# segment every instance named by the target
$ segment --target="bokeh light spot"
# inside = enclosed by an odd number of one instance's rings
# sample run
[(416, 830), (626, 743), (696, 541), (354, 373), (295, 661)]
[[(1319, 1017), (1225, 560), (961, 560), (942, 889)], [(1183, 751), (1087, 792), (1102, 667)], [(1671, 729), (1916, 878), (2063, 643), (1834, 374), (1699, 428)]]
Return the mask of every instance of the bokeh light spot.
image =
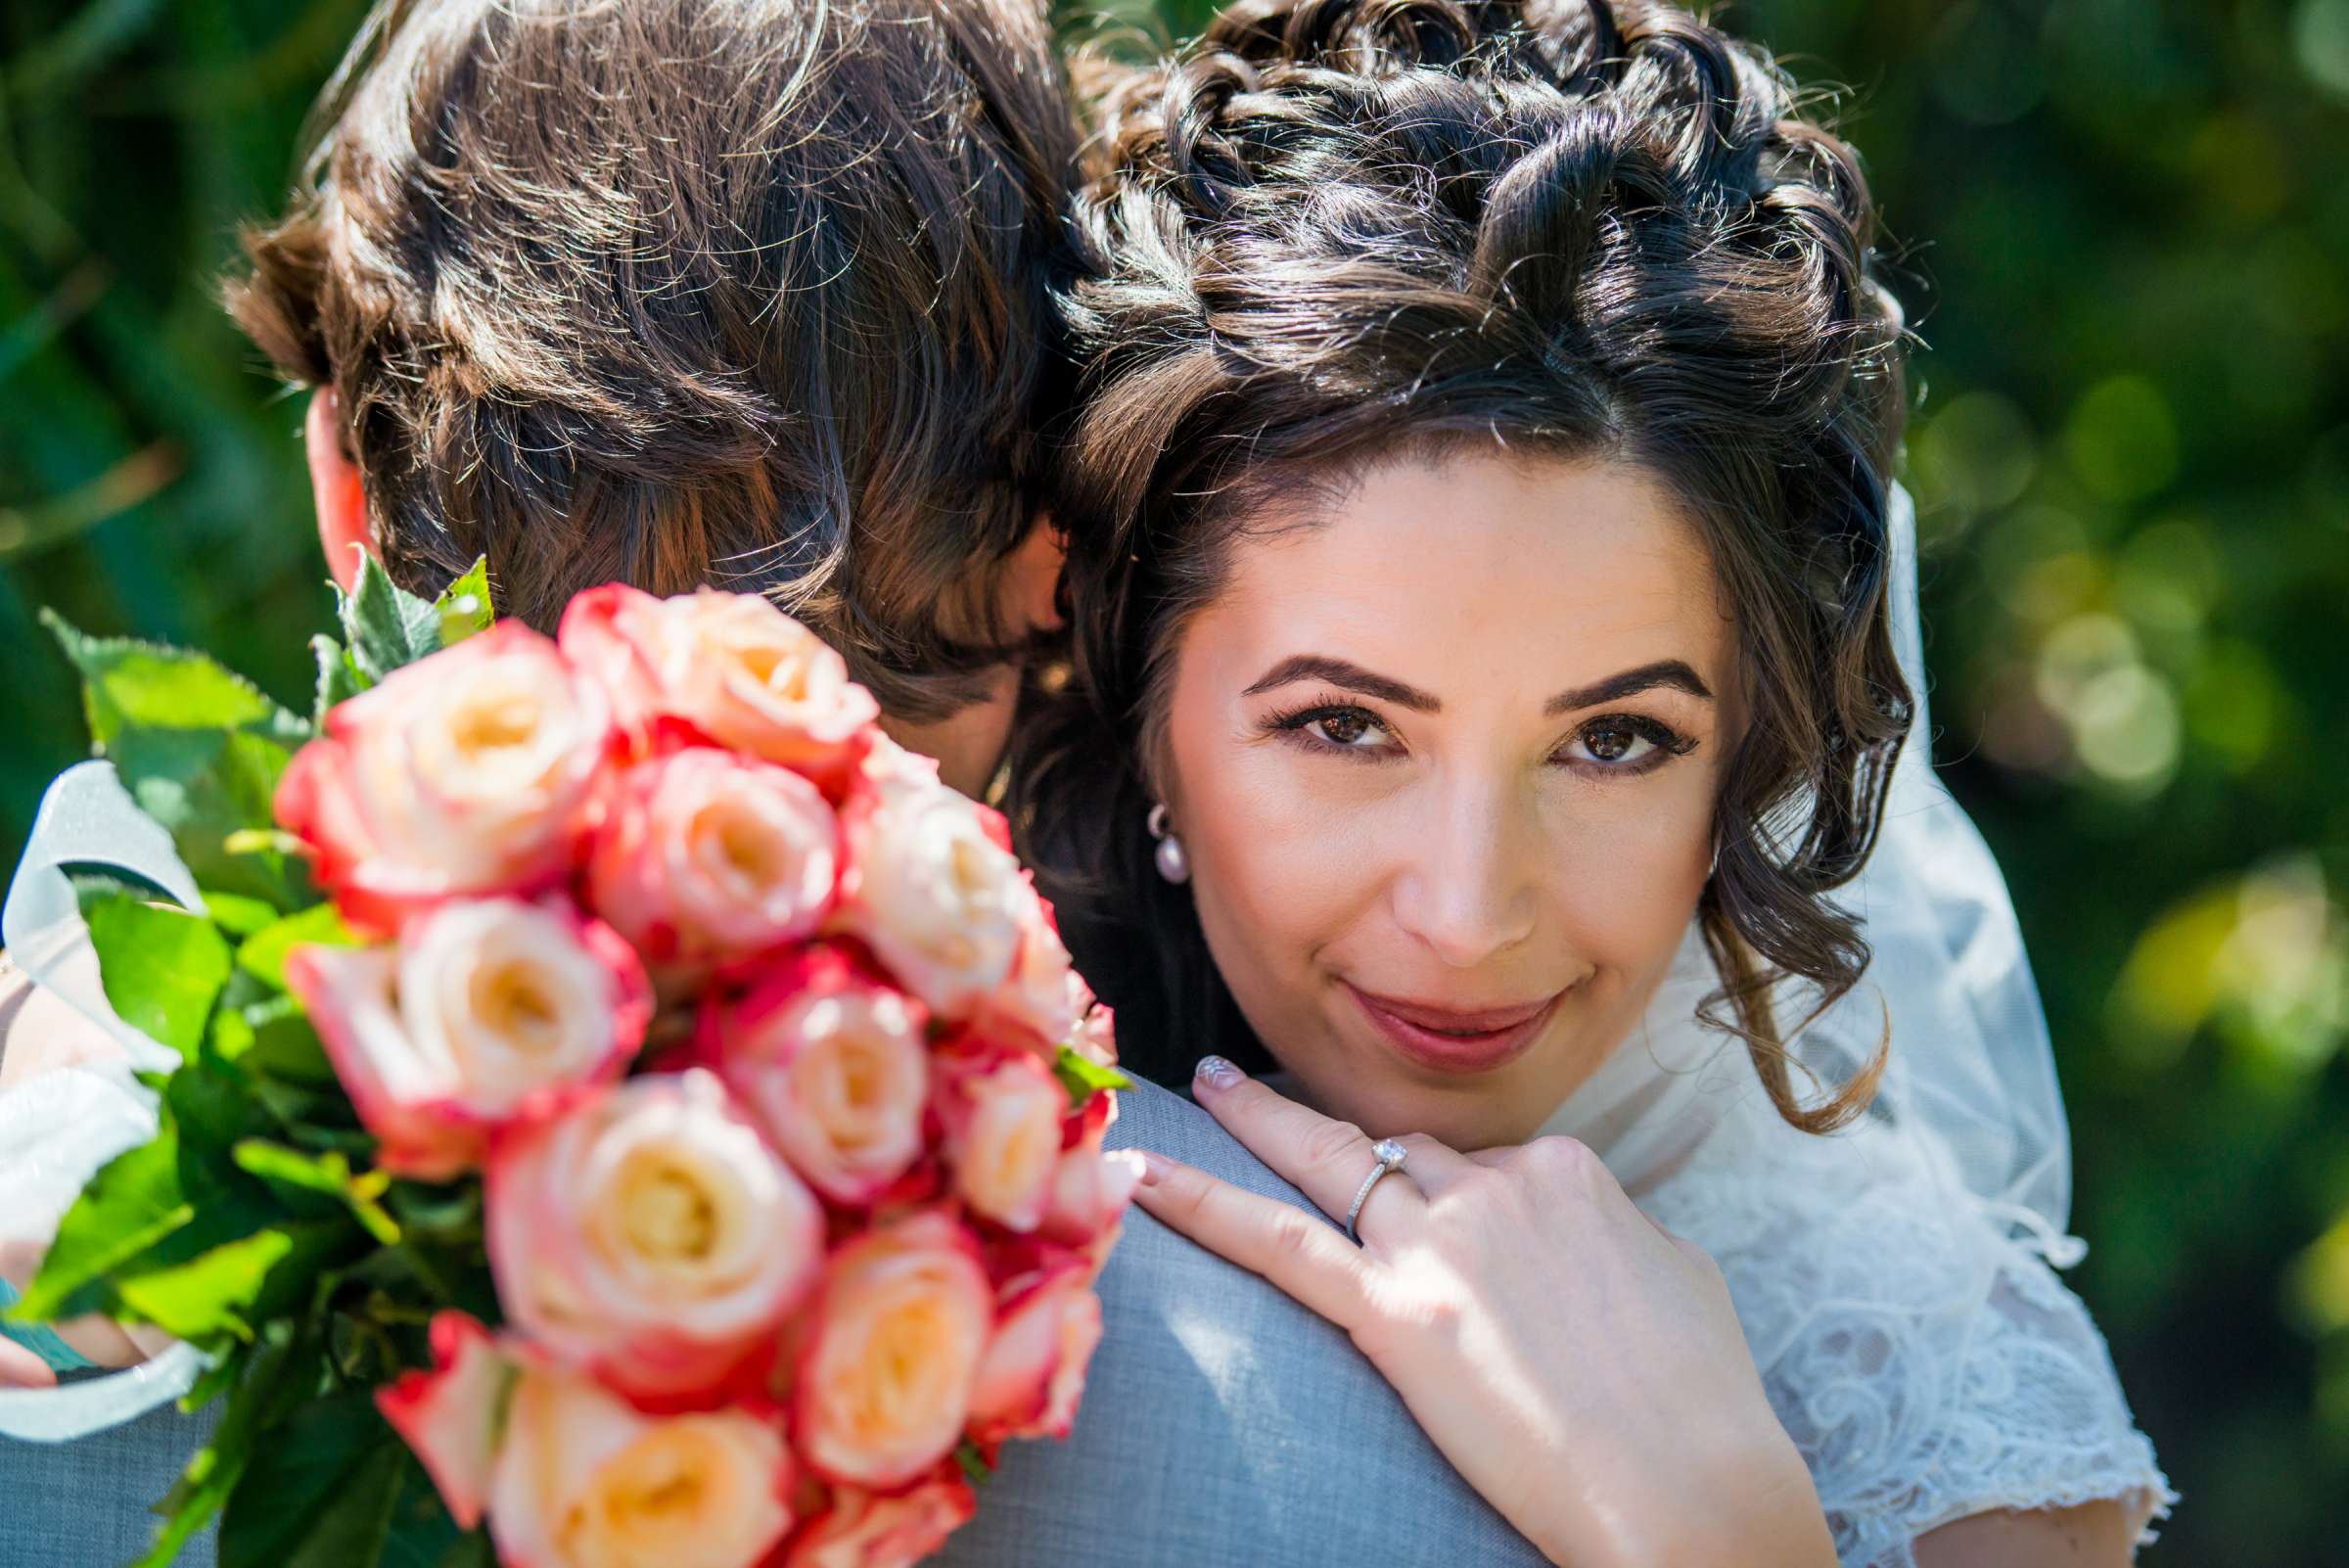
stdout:
[(2176, 427), (2167, 402), (2152, 383), (2141, 377), (2123, 376), (2102, 381), (2080, 399), (2067, 423), (2063, 441), (2074, 472), (2091, 490), (2111, 500), (2139, 500), (2159, 491), (2176, 475), (2179, 456)]

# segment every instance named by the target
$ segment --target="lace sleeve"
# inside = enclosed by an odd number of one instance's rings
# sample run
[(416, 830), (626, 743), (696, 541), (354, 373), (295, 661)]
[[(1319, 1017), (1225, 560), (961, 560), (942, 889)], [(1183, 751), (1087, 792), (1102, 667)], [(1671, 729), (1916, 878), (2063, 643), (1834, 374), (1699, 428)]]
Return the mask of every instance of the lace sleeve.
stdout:
[[(1650, 1204), (1660, 1222), (1706, 1246), (1724, 1269), (1772, 1403), (1811, 1467), (1844, 1568), (1913, 1568), (1911, 1543), (1930, 1529), (1986, 1511), (2068, 1506), (2107, 1498), (2121, 1499), (2142, 1542), (2177, 1499), (2130, 1410), (2101, 1331), (2043, 1257), (2051, 1240), (2023, 1232), (1916, 1166), (1912, 1146), (1869, 1134), (1814, 1139), (1755, 1122), (1743, 1130), (1776, 1145), (1771, 1179), (1755, 1180), (1753, 1157), (1720, 1145)], [(2053, 1237), (2058, 1256), (2077, 1256), (2077, 1243)]]

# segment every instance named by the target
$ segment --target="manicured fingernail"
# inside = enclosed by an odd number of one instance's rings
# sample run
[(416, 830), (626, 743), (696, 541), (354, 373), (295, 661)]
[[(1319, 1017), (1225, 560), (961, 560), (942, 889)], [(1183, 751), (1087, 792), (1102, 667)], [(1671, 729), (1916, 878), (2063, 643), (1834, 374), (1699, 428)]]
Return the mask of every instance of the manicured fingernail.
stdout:
[(1220, 1055), (1211, 1054), (1200, 1059), (1195, 1068), (1195, 1078), (1217, 1088), (1228, 1088), (1241, 1082), (1243, 1075), (1236, 1065)]
[(1145, 1186), (1156, 1186), (1172, 1170), (1172, 1164), (1167, 1158), (1152, 1151), (1136, 1150), (1142, 1166), (1140, 1183)]

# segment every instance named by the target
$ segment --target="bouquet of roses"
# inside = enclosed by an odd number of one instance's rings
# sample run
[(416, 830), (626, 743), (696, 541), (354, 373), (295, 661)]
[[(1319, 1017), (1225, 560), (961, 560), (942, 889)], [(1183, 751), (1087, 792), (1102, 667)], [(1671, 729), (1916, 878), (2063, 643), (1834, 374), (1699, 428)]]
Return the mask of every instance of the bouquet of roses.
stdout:
[(222, 1562), (721, 1568), (908, 1564), (967, 1518), (1004, 1439), (1067, 1432), (1101, 1323), (1093, 1284), (1136, 1177), (1100, 1148), (1118, 1077), (1107, 1018), (1077, 975), (997, 814), (954, 793), (877, 730), (875, 705), (832, 650), (762, 599), (710, 591), (663, 601), (616, 584), (579, 595), (553, 639), (490, 617), (480, 568), (433, 604), (402, 594), (371, 566), (342, 607), (345, 641), (320, 638), (316, 715), (303, 721), (200, 656), (57, 631), (84, 674), (96, 741), (205, 890), (200, 910), (97, 877), (78, 888), (109, 1002), (180, 1061), (157, 1076), (160, 1133), (91, 1178), (14, 1315), (34, 1322), (97, 1311), (187, 1340), (211, 1362), (186, 1404), (226, 1397), (218, 1432), (165, 1502), (157, 1564), (223, 1508)]

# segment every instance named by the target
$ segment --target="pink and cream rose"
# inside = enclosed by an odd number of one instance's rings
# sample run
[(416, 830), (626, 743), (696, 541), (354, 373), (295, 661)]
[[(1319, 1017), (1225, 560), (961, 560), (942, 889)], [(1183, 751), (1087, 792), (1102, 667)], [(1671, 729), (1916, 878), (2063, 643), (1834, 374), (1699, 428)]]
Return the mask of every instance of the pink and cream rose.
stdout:
[(850, 1207), (869, 1204), (907, 1172), (924, 1151), (924, 1116), (931, 1088), (924, 1012), (918, 1003), (865, 975), (838, 949), (816, 948), (781, 970), (736, 1005), (705, 1015), (715, 1035), (704, 1038), (703, 1052), (802, 1176), (831, 1200)]
[(641, 728), (662, 716), (679, 717), (720, 744), (801, 770), (836, 787), (842, 785), (862, 755), (879, 709), (869, 693), (850, 680), (845, 661), (816, 635), (760, 596), (706, 589), (663, 601), (620, 584), (578, 595), (567, 610), (557, 636), (566, 652), (614, 689), (624, 723)]
[(553, 643), (519, 623), (503, 623), (392, 674), (377, 686), (329, 710), (322, 736), (299, 750), (279, 781), (273, 806), (277, 822), (306, 845), (317, 877), (352, 924), (389, 933), (409, 913), (453, 897), (533, 891), (562, 877), (609, 750), (612, 732), (608, 706), (597, 684), (575, 673)]
[(994, 1301), (975, 1236), (957, 1221), (940, 1211), (923, 1211), (853, 1238), (841, 1246), (829, 1265), (809, 1334), (799, 1352), (791, 1392), (792, 1427), (800, 1452), (811, 1468), (829, 1482), (883, 1492), (903, 1489), (947, 1456), (963, 1434), (975, 1378), (993, 1330)]
[(492, 1130), (519, 1116), (542, 1113), (566, 1095), (621, 1076), (641, 1043), (652, 1010), (650, 987), (635, 953), (618, 935), (562, 902), (491, 899), (446, 902), (409, 921), (398, 944), (358, 949), (298, 945), (285, 962), (288, 986), (302, 1003), (355, 1110), (379, 1142), (378, 1165), (396, 1174), (428, 1180), (446, 1179), (480, 1165)]
[(814, 1197), (737, 1107), (718, 1079), (699, 1070), (642, 1077), (600, 1092), (549, 1121), (510, 1130), (493, 1147), (487, 1170), (487, 1243), (500, 1302), (513, 1324), (563, 1361), (588, 1371), (649, 1407), (686, 1407), (727, 1397), (758, 1370), (751, 1364), (816, 1282), (822, 1266), (823, 1217)]
[(591, 1380), (565, 1372), (525, 1369), (512, 1392), (489, 1496), (489, 1531), (505, 1568), (760, 1568), (790, 1530), (794, 1466), (779, 1429), (738, 1408), (665, 1416), (644, 1414)]
[(1092, 1268), (1084, 1258), (1070, 1254), (1042, 1268), (1009, 1282), (1002, 1291), (995, 1333), (983, 1360), (972, 1399), (969, 1435), (983, 1446), (1010, 1438), (1067, 1436), (1082, 1398), (1086, 1370), (1103, 1329), (1099, 1300), (1090, 1287)]
[(942, 1018), (956, 1019), (970, 1015), (990, 999), (1010, 974), (1024, 939), (1022, 896), (1033, 897), (999, 814), (944, 787), (897, 778), (863, 789), (843, 810), (847, 858), (834, 924), (863, 940), (903, 985)]
[(826, 1509), (810, 1518), (789, 1544), (780, 1568), (907, 1568), (942, 1547), (950, 1533), (975, 1515), (977, 1500), (969, 1482), (950, 1464), (900, 1493), (877, 1494), (852, 1488), (836, 1489)]
[(423, 1461), (458, 1525), (471, 1530), (486, 1515), (490, 1535), (504, 1568), (759, 1568), (790, 1531), (796, 1471), (782, 1435), (773, 1424), (738, 1410), (666, 1416), (644, 1414), (591, 1380), (549, 1362), (527, 1343), (502, 1347), (471, 1317), (448, 1312), (433, 1322), (434, 1370), (411, 1372), (376, 1397), (385, 1417)]
[(655, 755), (622, 772), (614, 782), (586, 858), (588, 900), (666, 976), (752, 956), (811, 934), (830, 907), (839, 864), (839, 832), (835, 812), (814, 785), (789, 769), (721, 750), (697, 746)]
[(933, 1065), (937, 1085), (934, 1097), (956, 1192), (974, 1212), (1016, 1232), (1034, 1230), (1047, 1211), (1062, 1151), (1071, 1098), (1057, 1077), (1028, 1050), (973, 1044), (940, 1052)]

